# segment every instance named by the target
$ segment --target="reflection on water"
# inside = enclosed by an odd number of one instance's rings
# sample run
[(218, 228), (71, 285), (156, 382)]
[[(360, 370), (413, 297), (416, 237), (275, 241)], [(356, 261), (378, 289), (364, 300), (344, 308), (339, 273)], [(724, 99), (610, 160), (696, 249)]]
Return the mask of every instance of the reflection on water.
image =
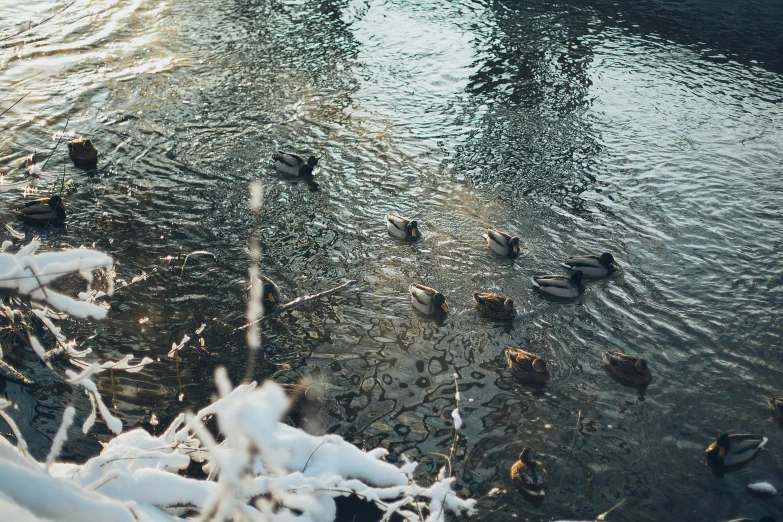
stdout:
[[(119, 278), (150, 275), (113, 296), (111, 322), (91, 325), (64, 323), (63, 329), (105, 360), (129, 353), (161, 359), (142, 373), (106, 376), (99, 384), (127, 427), (145, 426), (153, 412), (165, 423), (183, 408), (197, 408), (209, 400), (213, 367), (226, 364), (235, 380), (243, 376), (248, 359), (242, 332), (248, 261), (247, 239), (254, 223), (247, 204), (247, 182), (260, 178), (266, 189), (259, 231), (263, 246), (263, 271), (280, 285), (284, 300), (320, 291), (356, 277), (362, 286), (304, 307), (269, 323), (254, 374), (287, 383), (307, 378), (323, 390), (322, 427), (366, 447), (382, 445), (420, 460), (424, 473), (439, 468), (453, 438), (454, 373), (458, 373), (464, 426), (454, 454), (454, 469), (464, 494), (481, 497), (494, 487), (509, 488), (508, 470), (523, 446), (531, 446), (550, 473), (547, 500), (534, 507), (513, 491), (481, 501), (481, 519), (593, 517), (625, 498), (615, 520), (713, 520), (783, 514), (775, 503), (747, 495), (746, 484), (783, 478), (776, 460), (783, 438), (766, 405), (766, 396), (781, 394), (781, 248), (783, 129), (779, 5), (763, 4), (737, 18), (729, 4), (579, 3), (439, 1), (210, 2), (78, 2), (39, 27), (2, 41), (0, 60), (4, 107), (30, 94), (0, 119), (0, 171), (12, 189), (0, 193), (6, 217), (28, 182), (47, 195), (65, 179), (68, 222), (63, 230), (18, 227), (50, 248), (93, 244), (117, 257)], [(74, 404), (82, 420), (90, 407), (83, 396), (53, 378), (30, 350), (16, 345), (4, 358), (41, 383), (34, 390), (0, 382), (38, 458), (45, 456), (65, 405)], [(567, 256), (609, 250), (624, 268), (617, 276), (587, 284), (587, 293), (572, 303), (550, 302), (530, 290), (530, 274), (556, 271)], [(703, 449), (721, 432), (763, 432), (771, 441), (747, 470), (717, 478), (706, 467)], [(45, 159), (63, 128), (66, 136), (90, 136), (100, 148), (99, 169), (91, 175), (72, 167), (61, 145), (39, 179), (26, 179), (26, 158)], [(645, 356), (655, 378), (644, 392), (613, 382), (600, 363), (606, 349)], [(518, 345), (547, 359), (553, 377), (540, 389), (521, 385), (507, 371), (503, 350)], [(270, 166), (270, 153), (279, 148), (320, 156), (314, 185), (279, 177)], [(433, 321), (411, 311), (406, 288), (414, 280), (443, 291), (452, 311), (445, 320)], [(472, 308), (472, 291), (490, 291), (513, 297), (519, 316), (508, 324), (480, 319)], [(0, 31), (9, 36), (67, 6), (5, 3)], [(524, 256), (512, 261), (490, 253), (480, 235), (490, 225), (522, 237)], [(425, 239), (412, 245), (387, 236), (383, 222), (388, 211), (418, 219)], [(98, 451), (97, 443), (74, 428), (64, 456), (84, 459)], [(194, 338), (175, 361), (165, 355), (186, 334)], [(736, 36), (731, 28), (759, 27), (758, 35)], [(191, 256), (182, 271), (184, 256), (199, 249), (215, 255)]]

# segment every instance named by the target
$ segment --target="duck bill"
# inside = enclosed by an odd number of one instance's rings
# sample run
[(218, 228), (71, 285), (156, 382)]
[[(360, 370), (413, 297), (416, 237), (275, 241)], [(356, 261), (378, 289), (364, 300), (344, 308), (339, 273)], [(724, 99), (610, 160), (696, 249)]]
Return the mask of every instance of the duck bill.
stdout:
[(720, 447), (719, 450), (719, 454), (718, 452), (719, 458), (724, 458), (726, 451), (727, 450), (723, 447)]
[(514, 245), (512, 248), (513, 253), (516, 254), (518, 253), (519, 249), (517, 245)]
[(417, 237), (417, 231), (414, 227), (411, 231), (411, 234), (413, 238)]
[(448, 312), (448, 308), (446, 304), (445, 303), (441, 305), (441, 309), (445, 312)]
[(273, 295), (274, 294), (269, 293), (267, 297), (268, 299), (271, 303), (275, 303), (276, 301)]

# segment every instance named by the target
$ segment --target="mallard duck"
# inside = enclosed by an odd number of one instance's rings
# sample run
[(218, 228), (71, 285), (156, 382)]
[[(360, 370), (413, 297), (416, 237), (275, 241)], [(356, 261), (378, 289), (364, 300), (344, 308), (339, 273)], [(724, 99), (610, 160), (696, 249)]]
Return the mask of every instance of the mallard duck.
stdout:
[(564, 261), (564, 266), (576, 270), (581, 270), (586, 278), (598, 279), (606, 276), (616, 271), (619, 266), (615, 262), (611, 253), (605, 252), (598, 256), (581, 256), (569, 258)]
[(768, 440), (767, 438), (760, 435), (746, 434), (731, 434), (723, 433), (706, 450), (707, 455), (711, 462), (727, 466), (731, 466), (741, 464), (751, 459)]
[(262, 301), (264, 313), (271, 311), (276, 306), (280, 303), (280, 291), (278, 285), (274, 283), (271, 279), (259, 273), (259, 278), (262, 284)]
[(487, 233), (483, 236), (487, 241), (488, 246), (495, 252), (500, 255), (506, 256), (510, 258), (514, 258), (518, 256), (520, 252), (519, 244), (520, 240), (519, 238), (497, 230), (496, 229), (488, 228)]
[(779, 419), (783, 421), (783, 398), (768, 397), (769, 402), (774, 412)]
[(497, 294), (474, 292), (473, 297), (476, 308), (480, 314), (488, 318), (504, 320), (514, 318), (517, 314), (515, 309), (513, 300)]
[(66, 210), (61, 197), (57, 195), (47, 198), (43, 198), (27, 202), (18, 208), (18, 212), (17, 217), (27, 222), (40, 225), (46, 225), (50, 223), (59, 225), (63, 223), (66, 217)]
[(442, 315), (448, 312), (448, 308), (445, 303), (445, 296), (434, 289), (423, 285), (413, 283), (409, 287), (409, 292), (411, 296), (411, 303), (414, 308), (423, 313), (429, 315)]
[(577, 297), (586, 289), (582, 283), (584, 273), (580, 270), (578, 270), (570, 276), (560, 275), (545, 275), (535, 276), (531, 278), (532, 284), (542, 292), (556, 297), (571, 298)]
[(69, 156), (75, 164), (89, 164), (97, 162), (98, 149), (89, 138), (80, 137), (80, 138), (72, 140), (67, 142)]
[(508, 347), (506, 353), (508, 366), (512, 374), (523, 383), (534, 384), (546, 382), (550, 375), (545, 361), (535, 354), (526, 351), (518, 348)]
[(286, 384), (279, 384), (283, 389), (290, 402), (287, 414), (292, 415), (305, 416), (316, 413), (321, 409), (322, 403), (314, 387), (303, 384), (290, 383)]
[(652, 378), (651, 372), (645, 359), (633, 357), (619, 352), (608, 351), (603, 354), (603, 360), (606, 367), (611, 374), (616, 378), (627, 383), (638, 386), (648, 384)]
[(420, 239), (420, 235), (417, 221), (398, 216), (390, 213), (387, 217), (387, 228), (389, 233), (393, 236), (403, 239), (413, 241)]
[(519, 454), (519, 460), (513, 464), (510, 471), (511, 481), (522, 493), (534, 498), (542, 498), (545, 494), (544, 487), (546, 480), (546, 472), (540, 462), (532, 459), (531, 451), (529, 447), (525, 447)]
[(312, 175), (314, 167), (318, 164), (318, 159), (314, 156), (310, 156), (306, 162), (298, 155), (290, 153), (278, 152), (273, 157), (275, 168), (279, 171), (288, 174), (300, 176), (308, 176)]

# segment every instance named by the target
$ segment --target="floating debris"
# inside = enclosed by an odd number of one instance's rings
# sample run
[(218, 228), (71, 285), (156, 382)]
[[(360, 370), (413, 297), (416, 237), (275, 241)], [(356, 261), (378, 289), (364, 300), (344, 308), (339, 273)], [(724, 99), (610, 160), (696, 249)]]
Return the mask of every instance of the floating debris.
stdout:
[(758, 495), (765, 496), (776, 496), (777, 492), (776, 488), (770, 484), (766, 482), (756, 482), (758, 483), (749, 484), (747, 487), (750, 492)]

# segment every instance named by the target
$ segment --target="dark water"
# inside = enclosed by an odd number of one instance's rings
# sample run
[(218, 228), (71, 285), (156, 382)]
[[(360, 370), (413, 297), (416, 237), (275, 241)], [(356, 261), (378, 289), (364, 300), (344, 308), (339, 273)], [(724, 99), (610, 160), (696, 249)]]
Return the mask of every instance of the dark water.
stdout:
[[(287, 382), (306, 378), (319, 384), (326, 402), (316, 432), (336, 432), (361, 446), (388, 446), (393, 462), (404, 452), (421, 461), (421, 472), (436, 471), (453, 437), (454, 373), (459, 374), (464, 425), (453, 463), (462, 494), (480, 498), (493, 487), (508, 488), (508, 470), (522, 446), (531, 446), (549, 471), (548, 498), (536, 508), (513, 491), (480, 502), (480, 520), (591, 518), (627, 498), (611, 518), (618, 521), (706, 520), (783, 515), (780, 501), (751, 498), (744, 486), (763, 479), (783, 488), (780, 461), (783, 433), (766, 406), (766, 396), (783, 394), (781, 340), (783, 293), (783, 4), (777, 2), (642, 1), (638, 2), (305, 1), (119, 2), (78, 2), (38, 28), (2, 41), (0, 69), (4, 108), (31, 92), (0, 120), (0, 168), (7, 184), (24, 180), (24, 158), (45, 159), (59, 130), (92, 137), (101, 149), (100, 171), (91, 177), (71, 166), (61, 143), (36, 187), (48, 194), (65, 166), (68, 221), (65, 230), (19, 228), (51, 248), (93, 244), (118, 259), (118, 277), (128, 281), (145, 271), (150, 277), (116, 293), (107, 324), (63, 323), (64, 330), (104, 360), (128, 353), (161, 359), (141, 374), (106, 376), (99, 384), (127, 428), (148, 425), (153, 412), (166, 424), (180, 409), (202, 407), (213, 393), (212, 370), (222, 363), (238, 381), (249, 364), (243, 334), (230, 328), (244, 323), (249, 236), (256, 222), (248, 211), (247, 185), (258, 178), (267, 192), (258, 226), (263, 248), (263, 271), (279, 283), (286, 298), (321, 291), (355, 277), (362, 285), (269, 323), (253, 376)], [(75, 404), (83, 421), (90, 407), (83, 394), (58, 381), (18, 343), (4, 358), (40, 383), (36, 389), (0, 383), (39, 458), (45, 456), (66, 404)], [(575, 303), (551, 303), (532, 293), (527, 277), (536, 272), (559, 271), (559, 261), (570, 254), (611, 250), (624, 269), (611, 280), (594, 282)], [(718, 478), (706, 467), (703, 450), (721, 431), (764, 433), (771, 441), (747, 469)], [(600, 364), (606, 349), (645, 355), (655, 379), (643, 394), (613, 382)], [(542, 390), (522, 386), (506, 371), (502, 351), (507, 346), (520, 346), (546, 357), (554, 375)], [(321, 156), (316, 186), (282, 179), (269, 168), (269, 154), (278, 147)], [(0, 35), (11, 35), (61, 10), (68, 2), (2, 3)], [(444, 291), (452, 312), (444, 322), (429, 321), (410, 310), (405, 289), (414, 280)], [(483, 321), (471, 308), (471, 291), (496, 291), (514, 297), (520, 315), (509, 325)], [(519, 234), (528, 254), (512, 262), (491, 255), (478, 235), (489, 224)], [(419, 218), (426, 240), (410, 246), (387, 236), (382, 221), (389, 210)], [(96, 453), (108, 434), (101, 422), (92, 436), (73, 429), (64, 456), (81, 460)], [(5, 213), (21, 198), (21, 187), (5, 186), (0, 205)], [(165, 355), (186, 333), (193, 338), (177, 364)], [(183, 272), (183, 255), (201, 249), (215, 254), (191, 256)]]

